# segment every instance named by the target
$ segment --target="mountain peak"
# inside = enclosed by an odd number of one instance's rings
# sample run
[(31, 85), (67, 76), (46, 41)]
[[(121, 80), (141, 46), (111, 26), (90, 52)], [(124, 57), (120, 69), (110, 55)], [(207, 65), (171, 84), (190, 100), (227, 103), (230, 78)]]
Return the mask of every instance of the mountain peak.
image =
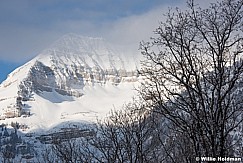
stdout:
[[(53, 92), (53, 90), (60, 94), (80, 96), (80, 92), (85, 86), (97, 83), (104, 84), (108, 82), (117, 85), (124, 81), (136, 80), (136, 63), (123, 56), (123, 55), (113, 49), (104, 39), (81, 36), (72, 33), (63, 36), (58, 40), (49, 48), (45, 50), (39, 55), (28, 63), (22, 66), (9, 75), (8, 79), (3, 83), (4, 87), (9, 85), (16, 81), (19, 87), (23, 88), (21, 92), (31, 91), (27, 94), (31, 94), (32, 92), (39, 93), (43, 91), (48, 92)], [(18, 74), (22, 74), (20, 78)]]
[[(8, 77), (0, 86), (0, 115), (6, 122), (10, 122), (9, 115), (11, 112), (11, 117), (16, 117), (16, 120), (33, 128), (39, 128), (40, 124), (47, 128), (50, 124), (54, 124), (67, 121), (71, 119), (92, 121), (96, 120), (97, 116), (105, 116), (108, 112), (115, 104), (119, 109), (123, 105), (126, 99), (131, 99), (134, 92), (134, 84), (138, 84), (139, 79), (137, 75), (136, 66), (135, 62), (115, 51), (104, 39), (100, 38), (85, 37), (73, 34), (66, 34), (51, 46), (36, 57), (27, 63), (13, 71)], [(26, 113), (29, 117), (20, 117)]]
[(111, 49), (111, 45), (104, 40), (103, 38), (99, 38), (83, 36), (71, 33), (70, 33), (63, 36), (51, 45), (51, 47), (47, 50), (53, 50), (57, 51), (66, 52), (68, 51), (70, 53), (74, 52), (74, 53), (78, 52), (82, 52), (99, 51)]

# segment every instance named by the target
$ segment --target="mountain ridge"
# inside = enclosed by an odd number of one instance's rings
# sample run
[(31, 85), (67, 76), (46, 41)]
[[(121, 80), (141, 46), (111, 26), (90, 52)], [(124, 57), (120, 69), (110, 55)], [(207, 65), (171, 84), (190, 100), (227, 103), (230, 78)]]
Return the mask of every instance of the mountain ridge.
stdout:
[[(72, 34), (67, 34), (69, 35), (65, 35), (48, 48), (44, 50), (40, 54), (30, 61), (22, 66), (18, 68), (8, 75), (11, 78), (18, 72), (25, 67), (29, 69), (34, 66), (35, 62), (42, 62), (46, 66), (50, 67), (51, 69), (55, 69), (70, 70), (70, 67), (74, 67), (75, 70), (80, 69), (85, 69), (90, 72), (92, 71), (100, 73), (110, 73), (118, 76), (123, 73), (123, 76), (127, 76), (126, 72), (136, 71), (137, 67), (137, 63), (134, 61), (129, 61), (134, 63), (132, 64), (128, 63), (125, 67), (125, 63), (128, 58), (126, 57), (120, 57), (123, 55), (119, 54), (117, 55), (108, 45), (102, 38), (85, 37)], [(100, 42), (101, 42), (102, 46), (93, 45), (97, 43), (91, 42), (94, 40)], [(10, 84), (5, 82), (9, 80), (8, 78), (0, 85), (7, 85)], [(84, 44), (86, 48), (83, 48), (83, 44)], [(82, 51), (81, 49), (87, 49)]]
[(27, 63), (10, 73), (8, 77), (0, 86), (0, 119), (4, 122), (11, 122), (11, 117), (15, 117), (17, 121), (29, 125), (31, 130), (49, 126), (60, 122), (64, 122), (68, 119), (73, 120), (94, 122), (99, 117), (105, 117), (111, 109), (117, 108), (121, 108), (124, 103), (132, 99), (134, 93), (134, 89), (138, 84), (139, 77), (137, 73), (136, 64), (133, 60), (126, 62), (130, 58), (125, 58), (122, 54), (116, 53), (104, 39), (79, 36), (73, 34), (69, 34), (64, 36)]

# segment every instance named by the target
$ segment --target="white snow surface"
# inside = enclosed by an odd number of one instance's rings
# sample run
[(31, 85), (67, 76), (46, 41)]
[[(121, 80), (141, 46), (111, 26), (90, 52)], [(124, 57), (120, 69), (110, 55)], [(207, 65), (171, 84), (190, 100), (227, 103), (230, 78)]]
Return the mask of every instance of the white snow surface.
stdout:
[[(6, 123), (17, 122), (21, 124), (25, 124), (30, 128), (25, 132), (30, 132), (38, 130), (47, 130), (64, 122), (68, 122), (73, 121), (77, 122), (90, 123), (96, 122), (97, 118), (100, 119), (108, 115), (111, 109), (121, 109), (124, 104), (129, 102), (136, 93), (134, 89), (138, 84), (137, 76), (129, 72), (136, 72), (137, 64), (139, 62), (134, 61), (133, 57), (128, 58), (112, 49), (110, 45), (101, 38), (94, 38), (78, 36), (73, 34), (70, 34), (63, 37), (41, 53), (36, 57), (27, 63), (10, 73), (5, 81), (0, 84), (0, 117), (2, 118), (5, 112), (14, 111), (20, 83), (27, 79), (33, 79), (30, 75), (30, 71), (35, 64), (39, 62), (51, 69), (54, 73), (53, 82), (48, 77), (46, 82), (54, 83), (58, 86), (65, 84), (63, 89), (77, 91), (83, 95), (81, 97), (64, 95), (57, 93), (53, 85), (52, 92), (44, 91), (37, 93), (32, 91), (32, 100), (28, 101), (23, 101), (23, 109), (30, 111), (30, 117), (23, 117), (7, 118), (4, 120), (0, 120), (0, 123)], [(131, 74), (130, 75), (118, 76), (120, 80), (119, 83), (114, 83), (113, 78), (117, 78), (117, 75), (105, 74), (106, 71), (124, 71)], [(95, 79), (90, 79), (83, 77), (82, 80), (76, 75), (84, 72), (96, 76), (106, 76), (98, 80)], [(83, 80), (83, 83), (79, 82)]]
[[(21, 124), (26, 124), (30, 129), (29, 131), (41, 129), (47, 130), (63, 122), (68, 121), (76, 121), (86, 123), (91, 123), (96, 122), (97, 118), (99, 119), (103, 118), (109, 114), (110, 109), (121, 109), (124, 104), (130, 101), (135, 92), (133, 91), (134, 83), (127, 83), (127, 84), (116, 86), (109, 84), (102, 86), (97, 84), (89, 87), (85, 87), (84, 91), (85, 93), (83, 96), (78, 98), (74, 97), (60, 95), (55, 92), (44, 92), (40, 95), (35, 94), (34, 97), (35, 101), (28, 101), (24, 104), (30, 109), (31, 115), (30, 117), (24, 117), (10, 118), (0, 121), (0, 123), (6, 123), (17, 122)], [(15, 98), (8, 98), (8, 99), (1, 101), (1, 110), (3, 113), (3, 109), (15, 102)], [(6, 96), (1, 91), (0, 97)]]

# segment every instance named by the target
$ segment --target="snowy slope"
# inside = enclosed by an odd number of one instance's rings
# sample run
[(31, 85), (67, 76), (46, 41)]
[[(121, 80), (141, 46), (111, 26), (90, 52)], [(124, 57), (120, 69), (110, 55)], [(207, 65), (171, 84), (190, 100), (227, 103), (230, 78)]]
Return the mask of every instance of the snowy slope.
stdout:
[[(27, 132), (34, 130), (48, 129), (61, 123), (69, 121), (94, 122), (99, 118), (106, 116), (111, 109), (119, 109), (127, 102), (131, 100), (135, 92), (133, 88), (138, 86), (138, 76), (136, 72), (137, 64), (132, 58), (126, 57), (114, 50), (110, 44), (106, 43), (104, 39), (78, 36), (73, 34), (69, 34), (64, 36), (29, 62), (18, 68), (9, 74), (8, 78), (0, 85), (0, 119), (0, 123), (5, 123), (18, 122), (21, 124), (26, 124), (29, 128)], [(12, 116), (15, 118), (7, 118)]]

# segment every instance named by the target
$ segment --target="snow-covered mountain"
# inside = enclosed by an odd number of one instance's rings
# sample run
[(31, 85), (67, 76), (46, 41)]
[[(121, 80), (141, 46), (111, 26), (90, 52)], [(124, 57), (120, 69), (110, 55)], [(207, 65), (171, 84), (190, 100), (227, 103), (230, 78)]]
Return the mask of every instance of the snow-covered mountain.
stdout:
[(137, 63), (134, 58), (121, 54), (116, 50), (102, 38), (95, 38), (79, 36), (74, 34), (69, 34), (64, 36), (42, 52), (36, 57), (27, 63), (10, 73), (5, 81), (0, 84), (0, 123), (6, 123), (17, 122), (27, 126), (29, 131), (47, 129), (64, 122), (73, 121), (94, 122), (97, 118), (101, 118), (108, 114), (111, 109), (117, 108), (121, 108), (124, 103), (130, 101), (135, 92), (133, 87), (138, 84)]

